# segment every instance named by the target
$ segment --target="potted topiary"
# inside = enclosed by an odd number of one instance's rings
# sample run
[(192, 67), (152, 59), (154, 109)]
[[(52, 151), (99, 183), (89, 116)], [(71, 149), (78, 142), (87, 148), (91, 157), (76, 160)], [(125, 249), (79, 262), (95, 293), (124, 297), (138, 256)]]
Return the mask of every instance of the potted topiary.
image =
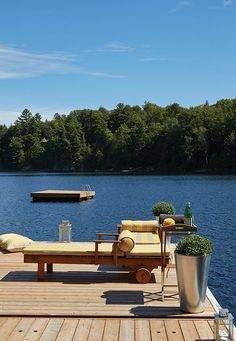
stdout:
[(158, 218), (160, 215), (161, 214), (173, 215), (175, 213), (175, 209), (173, 205), (170, 203), (163, 201), (161, 201), (157, 203), (152, 207), (152, 212), (157, 218), (157, 220), (159, 220)]
[(179, 291), (180, 305), (180, 309), (189, 313), (199, 313), (204, 311), (204, 306), (206, 295), (209, 268), (212, 251), (212, 245), (210, 240), (203, 236), (195, 234), (191, 234), (180, 241), (177, 246), (175, 252), (176, 269)]
[[(155, 217), (156, 215), (156, 219), (158, 223), (159, 224), (163, 223), (162, 222), (160, 218), (160, 215), (164, 214), (166, 215), (170, 215), (170, 216), (174, 214), (175, 212), (175, 208), (171, 203), (163, 201), (158, 201), (152, 208), (152, 213), (153, 213)], [(167, 240), (168, 246), (171, 242), (171, 237), (167, 237)]]

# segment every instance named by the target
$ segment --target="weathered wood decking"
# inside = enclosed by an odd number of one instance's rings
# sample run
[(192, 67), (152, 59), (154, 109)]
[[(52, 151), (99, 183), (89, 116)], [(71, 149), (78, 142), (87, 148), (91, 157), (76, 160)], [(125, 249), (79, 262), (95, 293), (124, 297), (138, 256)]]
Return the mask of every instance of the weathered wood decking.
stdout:
[(19, 318), (21, 317), (9, 318), (4, 317), (0, 319), (1, 341), (19, 341), (21, 340), (34, 341), (38, 340), (43, 341), (72, 341), (143, 341), (186, 341), (213, 340), (213, 320), (195, 319), (197, 320), (181, 319), (108, 319), (83, 318), (79, 319), (71, 318)]
[[(175, 317), (190, 316), (180, 311), (179, 306), (178, 295), (175, 295), (177, 288), (170, 288), (170, 297), (163, 302), (160, 295), (160, 273), (159, 269), (153, 271), (151, 282), (147, 284), (140, 284), (136, 283), (135, 276), (122, 268), (111, 266), (105, 266), (68, 264), (55, 264), (53, 273), (47, 273), (45, 277), (45, 282), (37, 282), (37, 264), (23, 264), (23, 256), (20, 252), (16, 254), (0, 254), (0, 315), (18, 315), (23, 316), (27, 315), (40, 316), (107, 316), (132, 317), (136, 316), (143, 317)], [(205, 313), (195, 315), (212, 319), (215, 310), (207, 299)], [(169, 276), (169, 282), (176, 283), (175, 272), (171, 270)]]
[(77, 201), (86, 200), (94, 197), (95, 195), (95, 191), (84, 191), (64, 190), (46, 190), (42, 191), (32, 192), (31, 195), (33, 201)]
[[(128, 273), (124, 269), (111, 266), (79, 265), (72, 265), (56, 264), (54, 273), (46, 275), (46, 282), (37, 282), (36, 264), (23, 264), (23, 254), (5, 254), (0, 252), (0, 340), (30, 340), (97, 340), (108, 341), (117, 340), (121, 341), (182, 340), (213, 340), (212, 330), (214, 310), (214, 305), (207, 299), (205, 312), (201, 314), (185, 314), (180, 311), (178, 298), (175, 294), (177, 288), (172, 288), (169, 297), (162, 303), (160, 293), (160, 270), (154, 270), (151, 282), (147, 284), (136, 284), (133, 274)], [(176, 281), (175, 272), (171, 270), (168, 281), (173, 283)]]

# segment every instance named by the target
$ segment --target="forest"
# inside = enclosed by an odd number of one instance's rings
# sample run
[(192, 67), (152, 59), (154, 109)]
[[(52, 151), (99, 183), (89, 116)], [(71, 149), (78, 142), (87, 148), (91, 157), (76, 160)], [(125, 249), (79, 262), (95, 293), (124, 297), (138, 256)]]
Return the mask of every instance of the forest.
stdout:
[(39, 113), (33, 114), (28, 109), (24, 109), (18, 119), (11, 126), (0, 125), (0, 171), (7, 171), (109, 171), (113, 172), (118, 171), (169, 173), (208, 172), (235, 172), (236, 168), (236, 99), (222, 99), (212, 105), (205, 104), (188, 108), (182, 107), (176, 103), (163, 107), (147, 102), (142, 107), (126, 105), (121, 103), (111, 110), (101, 107), (97, 110), (84, 109), (71, 111), (68, 115), (55, 114), (52, 120), (43, 121)]

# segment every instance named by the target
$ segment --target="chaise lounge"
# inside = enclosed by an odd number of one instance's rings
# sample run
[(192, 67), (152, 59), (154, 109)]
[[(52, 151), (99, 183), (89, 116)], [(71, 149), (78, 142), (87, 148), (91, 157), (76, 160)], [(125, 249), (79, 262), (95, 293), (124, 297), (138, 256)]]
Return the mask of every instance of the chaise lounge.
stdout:
[[(38, 280), (44, 280), (45, 270), (45, 264), (47, 264), (47, 272), (53, 272), (53, 264), (57, 263), (64, 264), (87, 264), (114, 265), (123, 266), (135, 272), (135, 276), (138, 283), (149, 283), (151, 276), (151, 271), (162, 264), (161, 247), (156, 225), (149, 222), (143, 222), (143, 229), (141, 229), (139, 223), (138, 233), (134, 223), (132, 223), (133, 228), (130, 230), (125, 229), (125, 223), (119, 234), (105, 233), (97, 233), (98, 239), (93, 242), (73, 242), (69, 243), (49, 242), (34, 242), (29, 245), (23, 250), (25, 263), (38, 263)], [(170, 249), (166, 249), (166, 262), (169, 262)], [(107, 239), (108, 237), (114, 239)]]

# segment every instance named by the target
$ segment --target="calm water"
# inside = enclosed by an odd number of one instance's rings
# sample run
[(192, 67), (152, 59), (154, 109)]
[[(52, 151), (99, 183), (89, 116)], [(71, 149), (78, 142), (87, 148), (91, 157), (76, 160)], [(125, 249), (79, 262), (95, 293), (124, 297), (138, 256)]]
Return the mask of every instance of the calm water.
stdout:
[[(0, 218), (0, 234), (12, 232), (20, 233), (36, 240), (58, 240), (58, 225), (62, 219), (69, 219), (73, 227), (72, 236), (74, 241), (91, 241), (95, 239), (95, 233), (100, 231), (107, 232), (116, 232), (116, 225), (123, 219), (153, 219), (151, 209), (154, 203), (161, 200), (169, 201), (173, 203), (178, 213), (183, 213), (185, 202), (190, 200), (196, 223), (199, 227), (199, 233), (203, 234), (212, 240), (214, 249), (211, 265), (209, 283), (210, 288), (221, 305), (230, 309), (236, 318), (236, 253), (235, 249), (236, 231), (236, 176), (110, 176), (106, 175), (102, 176), (61, 175), (49, 174), (22, 174), (0, 173)], [(55, 203), (32, 203), (29, 192), (47, 189), (80, 189), (83, 184), (89, 184), (96, 192), (96, 197), (92, 200), (83, 202)]]

